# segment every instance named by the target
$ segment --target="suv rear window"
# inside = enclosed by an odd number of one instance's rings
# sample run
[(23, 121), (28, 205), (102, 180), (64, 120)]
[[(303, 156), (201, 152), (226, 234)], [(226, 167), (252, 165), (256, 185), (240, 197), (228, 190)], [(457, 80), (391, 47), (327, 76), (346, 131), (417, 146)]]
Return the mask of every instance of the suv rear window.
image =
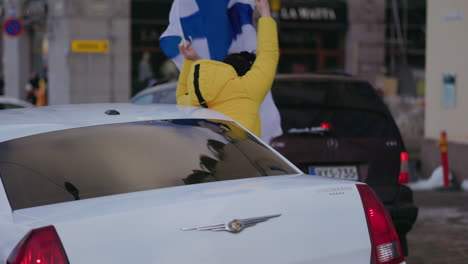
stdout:
[[(399, 134), (385, 106), (371, 85), (365, 82), (323, 81), (277, 81), (273, 89), (274, 99), (280, 111), (282, 120), (282, 127), (285, 134), (298, 135), (320, 136), (326, 134), (338, 137), (381, 137), (394, 136)], [(324, 132), (320, 127), (324, 124), (332, 127)]]
[(383, 106), (382, 102), (372, 86), (369, 83), (350, 80), (349, 82), (341, 80), (337, 81), (332, 80), (324, 81), (313, 81), (284, 80), (280, 81), (276, 81), (273, 88), (273, 93), (276, 103), (282, 105), (311, 105), (341, 107), (350, 107), (378, 111), (382, 111)]
[(231, 122), (199, 119), (182, 119), (180, 120), (150, 121), (94, 126), (46, 133), (12, 140), (0, 143), (0, 175), (12, 208), (17, 209), (96, 197), (191, 184), (255, 177), (281, 175), (298, 173), (280, 157), (241, 128)]

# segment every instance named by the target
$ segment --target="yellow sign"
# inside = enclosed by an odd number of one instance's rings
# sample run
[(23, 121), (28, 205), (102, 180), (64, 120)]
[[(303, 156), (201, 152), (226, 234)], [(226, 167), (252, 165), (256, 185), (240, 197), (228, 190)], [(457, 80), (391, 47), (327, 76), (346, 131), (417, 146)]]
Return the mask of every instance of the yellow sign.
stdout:
[(107, 40), (73, 40), (71, 43), (71, 48), (72, 52), (81, 53), (108, 53), (109, 51), (109, 41)]

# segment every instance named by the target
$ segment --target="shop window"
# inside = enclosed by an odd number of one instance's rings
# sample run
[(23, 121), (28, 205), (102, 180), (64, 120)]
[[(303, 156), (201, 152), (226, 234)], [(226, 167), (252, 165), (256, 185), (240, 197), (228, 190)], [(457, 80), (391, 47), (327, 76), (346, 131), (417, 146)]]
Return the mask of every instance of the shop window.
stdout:
[(317, 49), (319, 45), (318, 44), (318, 38), (316, 32), (312, 30), (308, 29), (294, 29), (289, 28), (285, 29), (281, 29), (279, 35), (279, 39), (282, 48), (293, 48), (297, 49), (298, 48)]
[(322, 49), (331, 50), (338, 50), (342, 49), (342, 37), (340, 34), (334, 33), (325, 33), (323, 34), (322, 35)]
[(281, 56), (278, 71), (281, 73), (295, 73), (314, 72), (318, 70), (317, 65), (317, 56), (314, 54), (285, 54)]
[(327, 56), (325, 59), (325, 66), (324, 64), (325, 71), (341, 70), (342, 69), (341, 58), (337, 56)]

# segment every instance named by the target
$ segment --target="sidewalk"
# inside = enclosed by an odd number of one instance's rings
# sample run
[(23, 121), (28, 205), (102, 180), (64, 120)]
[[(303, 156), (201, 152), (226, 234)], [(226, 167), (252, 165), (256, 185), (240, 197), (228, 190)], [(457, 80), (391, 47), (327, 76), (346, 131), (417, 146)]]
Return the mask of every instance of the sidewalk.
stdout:
[(419, 214), (416, 223), (408, 235), (409, 251), (409, 257), (406, 258), (408, 264), (464, 264), (468, 263), (468, 192), (423, 191), (414, 191), (414, 197), (415, 203), (419, 208)]

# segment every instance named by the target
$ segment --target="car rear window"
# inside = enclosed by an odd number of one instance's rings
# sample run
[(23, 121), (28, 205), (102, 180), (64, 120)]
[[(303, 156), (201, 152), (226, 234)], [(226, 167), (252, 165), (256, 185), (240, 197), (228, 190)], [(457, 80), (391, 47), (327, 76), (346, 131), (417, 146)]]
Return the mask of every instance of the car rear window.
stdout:
[(8, 198), (13, 209), (18, 209), (82, 199), (169, 187), (209, 182), (255, 177), (281, 175), (298, 173), (295, 169), (267, 147), (234, 123), (224, 121), (192, 119), (148, 121), (86, 127), (46, 133), (12, 140), (0, 143), (0, 173)]
[[(277, 81), (274, 86), (273, 91), (274, 98), (280, 112), (282, 120), (282, 126), (284, 133), (291, 135), (300, 135), (319, 136), (328, 135), (340, 137), (383, 137), (399, 135), (396, 127), (384, 104), (371, 85), (365, 82), (323, 81)], [(320, 127), (325, 126), (330, 127), (325, 131)]]

